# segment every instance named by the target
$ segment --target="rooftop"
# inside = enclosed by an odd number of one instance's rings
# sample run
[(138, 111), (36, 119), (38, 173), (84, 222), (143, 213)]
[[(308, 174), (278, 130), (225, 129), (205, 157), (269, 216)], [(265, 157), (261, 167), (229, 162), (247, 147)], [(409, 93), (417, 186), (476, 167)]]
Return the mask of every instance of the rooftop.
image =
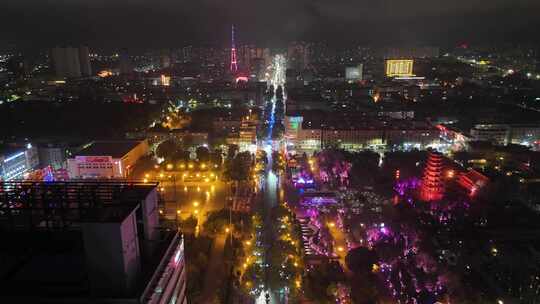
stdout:
[(76, 154), (79, 156), (110, 156), (114, 158), (121, 158), (134, 148), (142, 142), (140, 141), (95, 141)]

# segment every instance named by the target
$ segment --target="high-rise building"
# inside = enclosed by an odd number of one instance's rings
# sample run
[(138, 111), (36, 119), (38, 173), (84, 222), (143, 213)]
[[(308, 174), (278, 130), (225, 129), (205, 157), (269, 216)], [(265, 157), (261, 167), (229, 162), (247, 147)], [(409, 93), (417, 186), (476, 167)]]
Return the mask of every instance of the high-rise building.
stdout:
[(255, 61), (259, 61), (260, 59), (264, 60), (265, 65), (269, 64), (271, 60), (270, 50), (267, 48), (263, 48), (252, 45), (242, 45), (238, 50), (240, 58), (240, 63), (246, 68), (251, 68)]
[(170, 50), (164, 49), (160, 51), (160, 68), (169, 68), (171, 65), (171, 54)]
[(55, 68), (56, 76), (61, 78), (72, 77), (91, 76), (91, 66), (90, 64), (88, 47), (82, 47), (78, 48), (70, 47), (55, 47), (51, 52), (52, 62)]
[(72, 182), (52, 182), (19, 181), (0, 183), (1, 192), (0, 205), (8, 205), (0, 219), (0, 237), (10, 245), (0, 247), (1, 260), (0, 267), (0, 303), (100, 303), (141, 304), (154, 303), (187, 304), (186, 293), (187, 272), (185, 263), (183, 238), (176, 229), (162, 229), (159, 217), (157, 183), (76, 181)]
[(289, 67), (299, 71), (307, 68), (310, 62), (310, 55), (311, 47), (308, 43), (302, 42), (294, 42), (288, 45), (287, 56)]
[(80, 68), (82, 76), (91, 76), (92, 72), (91, 67), (89, 54), (89, 50), (87, 46), (81, 46), (79, 49), (79, 58)]
[(186, 46), (181, 49), (181, 53), (182, 61), (185, 62), (191, 62), (193, 58), (193, 46)]
[(441, 153), (434, 151), (429, 151), (428, 157), (422, 181), (422, 185), (420, 191), (420, 198), (426, 202), (435, 201), (442, 199), (444, 192), (444, 187), (442, 179), (442, 167), (443, 157)]
[(133, 64), (130, 57), (127, 49), (123, 49), (120, 51), (119, 58), (119, 71), (121, 75), (124, 74), (129, 74), (133, 72)]
[(359, 64), (358, 66), (348, 67), (345, 68), (345, 77), (347, 81), (355, 81), (362, 80), (363, 78), (363, 64)]

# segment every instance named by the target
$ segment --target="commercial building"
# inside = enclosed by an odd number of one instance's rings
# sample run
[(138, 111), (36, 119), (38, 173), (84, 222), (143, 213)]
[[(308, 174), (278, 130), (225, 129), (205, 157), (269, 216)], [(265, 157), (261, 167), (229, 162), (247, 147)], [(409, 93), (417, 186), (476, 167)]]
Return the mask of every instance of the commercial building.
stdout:
[(473, 127), (470, 131), (471, 136), (473, 140), (482, 141), (487, 141), (497, 145), (504, 145), (508, 144), (510, 135), (510, 128), (508, 125), (498, 124), (478, 124)]
[(359, 64), (358, 66), (350, 67), (346, 67), (345, 70), (345, 79), (348, 81), (358, 81), (363, 79), (363, 64)]
[(52, 62), (55, 68), (56, 76), (61, 78), (72, 77), (90, 76), (92, 73), (90, 64), (88, 47), (83, 46), (79, 48), (69, 47), (57, 47), (51, 50)]
[(159, 303), (186, 304), (186, 273), (183, 238), (175, 228), (168, 231), (161, 229), (158, 208), (157, 184), (145, 184), (109, 182), (78, 182), (7, 182), (2, 184), (3, 194), (0, 198), (0, 236), (9, 246), (0, 247), (1, 260), (0, 267), (0, 303), (115, 303), (128, 304)]
[(511, 124), (510, 126), (511, 130), (510, 135), (510, 143), (514, 144), (518, 144), (528, 146), (537, 146), (540, 142), (540, 124)]
[(386, 76), (391, 77), (399, 77), (414, 76), (413, 72), (413, 68), (414, 60), (410, 59), (391, 59), (386, 61)]
[(26, 144), (25, 146), (5, 148), (0, 154), (0, 180), (6, 181), (24, 178), (24, 175), (39, 166), (39, 156), (36, 148), (30, 144)]
[(98, 141), (90, 143), (73, 157), (67, 159), (67, 165), (68, 173), (70, 178), (127, 178), (132, 170), (136, 162), (142, 157), (148, 154), (149, 148), (147, 140), (141, 141)]
[(285, 116), (285, 137), (289, 151), (303, 152), (310, 153), (328, 147), (336, 147), (347, 150), (356, 151), (367, 149), (380, 151), (391, 150), (400, 150), (423, 149), (440, 144), (440, 131), (436, 128), (423, 121), (397, 120), (382, 120), (374, 118), (359, 116), (348, 116), (328, 113), (324, 114), (320, 113), (315, 114), (307, 112), (305, 113), (290, 113)]
[(533, 146), (540, 141), (540, 124), (477, 124), (470, 130), (470, 134), (473, 140), (490, 142), (496, 145), (518, 144), (528, 146)]

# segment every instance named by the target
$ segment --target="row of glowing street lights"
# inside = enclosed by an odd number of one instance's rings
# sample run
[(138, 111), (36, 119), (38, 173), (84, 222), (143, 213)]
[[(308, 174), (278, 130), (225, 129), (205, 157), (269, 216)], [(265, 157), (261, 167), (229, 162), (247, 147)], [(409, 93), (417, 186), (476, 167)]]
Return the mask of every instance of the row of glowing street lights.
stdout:
[[(208, 173), (210, 174), (202, 173), (198, 172), (193, 174), (191, 173), (184, 172), (181, 176), (182, 177), (182, 181), (186, 181), (186, 178), (190, 178), (201, 179), (200, 182), (208, 183), (213, 182), (217, 179), (217, 174), (213, 172)], [(156, 176), (157, 180), (162, 180), (166, 178), (170, 179), (175, 178), (175, 175), (171, 175), (171, 174), (166, 175), (162, 172), (157, 175)], [(143, 182), (146, 183), (150, 182), (151, 177), (151, 173), (146, 173), (144, 176)]]
[[(202, 170), (206, 170), (211, 168), (213, 164), (207, 164), (203, 162), (198, 164), (191, 162), (186, 163), (188, 164), (182, 163), (178, 164), (176, 169), (183, 170), (187, 170), (185, 169), (192, 170), (197, 169)], [(175, 168), (174, 164), (170, 163), (166, 163), (165, 168), (166, 170), (171, 171), (175, 169)], [(219, 168), (219, 164), (215, 164), (214, 163), (213, 168)], [(159, 169), (159, 168), (158, 164), (157, 166), (156, 164), (155, 169)]]
[[(282, 222), (280, 228), (289, 230), (287, 232), (282, 234), (281, 239), (285, 241), (289, 241), (291, 245), (297, 247), (298, 243), (292, 237), (291, 233), (292, 229), (291, 230), (292, 223), (288, 215), (286, 215), (278, 219)], [(293, 260), (293, 266), (296, 268), (300, 267), (300, 264), (298, 262), (300, 258), (292, 254), (288, 254), (287, 259)], [(301, 288), (301, 276), (296, 277), (294, 283), (296, 288)], [(282, 206), (292, 214), (292, 211), (287, 203), (288, 202), (283, 202)], [(302, 241), (297, 241), (300, 242)]]

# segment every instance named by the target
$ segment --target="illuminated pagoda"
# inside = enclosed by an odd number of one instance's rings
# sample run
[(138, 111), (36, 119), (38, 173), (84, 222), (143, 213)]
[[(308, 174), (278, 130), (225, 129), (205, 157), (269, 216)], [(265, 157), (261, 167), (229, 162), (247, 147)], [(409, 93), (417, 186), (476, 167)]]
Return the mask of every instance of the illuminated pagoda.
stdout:
[(444, 191), (444, 186), (442, 180), (442, 165), (443, 157), (441, 153), (430, 150), (429, 153), (427, 163), (425, 168), (420, 191), (420, 199), (430, 202), (431, 201), (436, 201), (442, 199)]

